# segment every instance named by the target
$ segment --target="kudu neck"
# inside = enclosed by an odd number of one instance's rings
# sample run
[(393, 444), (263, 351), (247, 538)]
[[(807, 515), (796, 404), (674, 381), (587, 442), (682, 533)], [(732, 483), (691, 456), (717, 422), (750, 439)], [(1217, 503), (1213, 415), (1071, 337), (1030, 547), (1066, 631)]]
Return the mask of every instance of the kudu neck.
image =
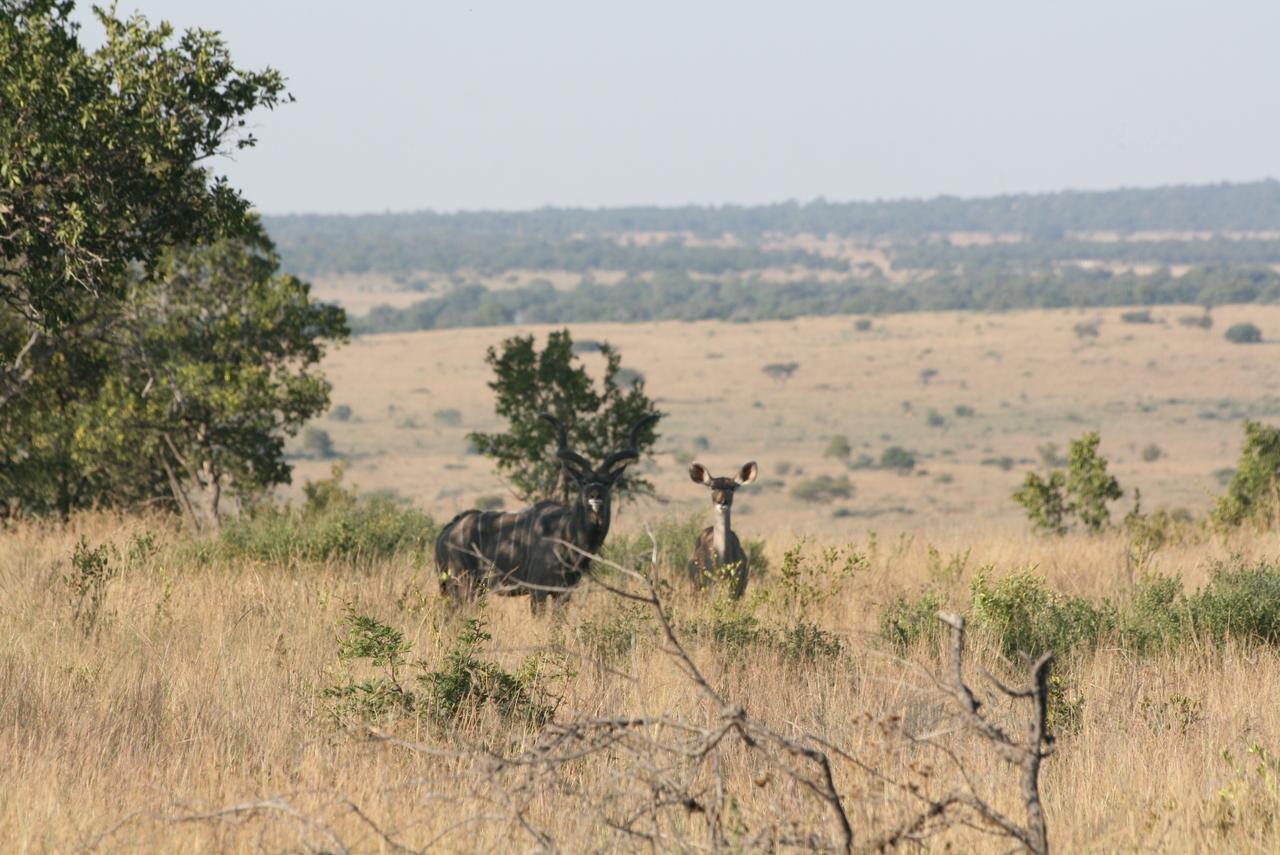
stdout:
[(731, 507), (724, 507), (723, 509), (717, 508), (714, 512), (713, 538), (714, 546), (718, 556), (723, 559), (727, 546), (728, 535), (731, 530)]

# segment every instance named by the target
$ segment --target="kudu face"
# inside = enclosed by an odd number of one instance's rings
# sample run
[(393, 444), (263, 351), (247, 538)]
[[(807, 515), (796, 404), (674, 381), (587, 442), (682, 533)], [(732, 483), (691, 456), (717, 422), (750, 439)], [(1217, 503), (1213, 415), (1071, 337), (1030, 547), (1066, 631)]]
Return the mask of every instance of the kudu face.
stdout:
[(556, 453), (568, 475), (578, 486), (581, 504), (586, 510), (590, 521), (595, 525), (607, 525), (611, 517), (611, 490), (628, 465), (639, 458), (638, 441), (643, 429), (657, 420), (657, 415), (646, 416), (631, 428), (628, 448), (614, 452), (607, 457), (599, 469), (595, 469), (586, 459), (567, 448), (567, 432), (559, 420), (549, 414), (543, 414), (542, 418), (556, 427), (558, 431), (558, 449)]
[(731, 509), (735, 491), (740, 486), (754, 481), (758, 473), (758, 468), (755, 462), (746, 463), (735, 478), (713, 477), (707, 468), (696, 462), (690, 466), (690, 476), (693, 481), (711, 488), (713, 504), (718, 514), (723, 516)]

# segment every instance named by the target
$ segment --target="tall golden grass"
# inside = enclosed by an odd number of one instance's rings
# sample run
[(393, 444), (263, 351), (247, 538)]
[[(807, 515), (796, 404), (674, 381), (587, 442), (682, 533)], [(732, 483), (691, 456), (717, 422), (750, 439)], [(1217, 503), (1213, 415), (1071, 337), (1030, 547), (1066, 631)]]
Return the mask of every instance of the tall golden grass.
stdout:
[[(616, 791), (618, 811), (643, 800), (624, 756), (599, 751), (546, 774), (534, 791), (503, 789), (492, 775), (492, 757), (474, 746), (510, 754), (534, 744), (538, 730), (481, 707), (444, 729), (414, 717), (376, 724), (415, 749), (336, 722), (322, 689), (368, 672), (335, 656), (346, 608), (403, 629), (417, 657), (436, 668), (461, 627), (480, 607), (458, 609), (437, 596), (431, 570), (413, 556), (353, 564), (228, 560), (191, 548), (192, 537), (162, 518), (87, 514), (63, 526), (28, 524), (0, 534), (0, 835), (7, 851), (267, 851), (532, 850), (540, 845), (524, 824), (546, 833), (564, 851), (643, 848), (651, 844), (610, 829), (588, 805)], [(1280, 810), (1280, 654), (1266, 646), (1193, 644), (1143, 658), (1106, 643), (1070, 661), (1070, 694), (1083, 699), (1078, 726), (1061, 731), (1041, 782), (1052, 844), (1060, 851), (1275, 851)], [(732, 653), (707, 635), (687, 635), (690, 654), (720, 693), (784, 735), (814, 731), (879, 772), (934, 792), (959, 780), (945, 758), (895, 737), (901, 727), (919, 733), (946, 724), (945, 705), (926, 676), (940, 668), (940, 652), (925, 643), (900, 656), (875, 637), (879, 612), (893, 597), (932, 585), (930, 547), (946, 558), (970, 550), (958, 577), (945, 581), (961, 606), (974, 571), (988, 564), (997, 576), (1035, 566), (1054, 590), (1120, 599), (1134, 580), (1127, 539), (1120, 533), (1046, 540), (993, 528), (938, 541), (912, 534), (844, 545), (865, 558), (847, 581), (815, 580), (831, 596), (807, 607), (802, 617), (843, 640), (843, 654), (798, 660), (763, 644)], [(702, 725), (718, 720), (653, 632), (602, 660), (591, 628), (615, 625), (623, 605), (614, 595), (585, 583), (563, 609), (535, 618), (523, 599), (492, 600), (481, 610), (492, 636), (482, 654), (514, 672), (531, 654), (550, 650), (564, 675), (549, 688), (563, 696), (555, 718), (661, 715)], [(832, 833), (831, 814), (801, 787), (769, 769), (770, 757), (726, 744), (716, 767), (731, 792), (739, 848), (786, 823)], [(160, 550), (132, 564), (120, 557), (95, 623), (74, 619), (74, 596), (66, 580), (76, 542), (114, 543), (122, 553), (144, 531), (156, 534)], [(1245, 532), (1164, 547), (1145, 570), (1181, 574), (1190, 588), (1203, 583), (1214, 560), (1277, 558), (1280, 535)], [(912, 810), (912, 799), (851, 764), (836, 763), (836, 779), (859, 840), (869, 840)], [(1016, 774), (981, 744), (946, 735), (979, 790), (1009, 815), (1020, 816)], [(768, 546), (773, 574), (751, 582), (760, 621), (781, 624), (797, 616), (782, 598), (777, 568), (791, 541), (777, 536)], [(681, 567), (664, 566), (677, 627), (711, 620), (728, 605), (680, 586)], [(691, 811), (668, 819), (656, 848), (706, 849), (705, 817)], [(963, 851), (1008, 851), (986, 828), (956, 826), (928, 841)], [(969, 667), (1017, 673), (976, 636)], [(1014, 726), (1016, 712), (993, 697), (990, 709)]]

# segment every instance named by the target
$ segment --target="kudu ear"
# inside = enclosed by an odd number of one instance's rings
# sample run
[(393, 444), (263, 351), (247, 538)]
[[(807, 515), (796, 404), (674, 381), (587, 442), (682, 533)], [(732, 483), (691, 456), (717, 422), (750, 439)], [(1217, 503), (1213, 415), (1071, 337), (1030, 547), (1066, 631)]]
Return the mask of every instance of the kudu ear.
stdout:
[(708, 469), (700, 464), (695, 462), (690, 466), (689, 473), (690, 477), (693, 482), (710, 486), (713, 479), (711, 474)]
[(754, 481), (758, 474), (758, 465), (753, 461), (744, 465), (735, 479), (738, 485), (748, 484)]

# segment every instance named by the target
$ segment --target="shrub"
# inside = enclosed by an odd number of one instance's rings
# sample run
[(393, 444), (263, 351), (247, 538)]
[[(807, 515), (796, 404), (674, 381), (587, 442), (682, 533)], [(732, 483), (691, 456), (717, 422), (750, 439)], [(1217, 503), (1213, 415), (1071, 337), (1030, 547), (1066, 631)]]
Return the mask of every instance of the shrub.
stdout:
[[(365, 660), (373, 667), (383, 669), (378, 676), (358, 682), (352, 680), (324, 688), (321, 695), (330, 702), (330, 714), (340, 724), (352, 718), (364, 721), (382, 721), (413, 715), (442, 727), (464, 723), (468, 714), (488, 704), (504, 717), (538, 726), (551, 718), (558, 702), (547, 695), (543, 684), (548, 678), (538, 657), (527, 658), (516, 675), (503, 670), (498, 664), (478, 658), (479, 647), (491, 638), (480, 619), (469, 619), (437, 670), (431, 670), (425, 661), (407, 662), (412, 648), (401, 631), (348, 607), (343, 620), (348, 633), (339, 642), (338, 658), (344, 662)], [(402, 676), (407, 668), (417, 672), (411, 683)]]
[(600, 620), (589, 619), (582, 622), (578, 629), (579, 639), (591, 654), (605, 664), (613, 663), (630, 653), (642, 635), (651, 629), (652, 613), (646, 606), (635, 604), (622, 604)]
[(844, 460), (848, 459), (852, 452), (852, 448), (847, 438), (843, 435), (837, 435), (832, 437), (827, 447), (823, 453), (823, 457), (832, 457)]
[(971, 418), (976, 415), (976, 411), (972, 406), (961, 404), (954, 407), (954, 415), (958, 418)]
[(804, 502), (829, 502), (838, 498), (851, 498), (854, 492), (854, 487), (845, 474), (836, 479), (826, 473), (817, 477), (798, 482), (790, 490), (792, 497)]
[(856, 331), (863, 332), (869, 331), (872, 327), (872, 320), (868, 318), (860, 318), (854, 321), (854, 327)]
[(1221, 564), (1214, 568), (1208, 585), (1191, 598), (1189, 605), (1197, 631), (1219, 642), (1229, 637), (1272, 644), (1280, 643), (1280, 568), (1263, 563), (1250, 567), (1237, 568)]
[(798, 369), (800, 363), (794, 362), (786, 363), (773, 363), (763, 366), (762, 371), (772, 379), (781, 382), (789, 379), (794, 372)]
[(882, 452), (879, 463), (880, 468), (904, 471), (909, 471), (915, 468), (916, 462), (915, 456), (909, 451), (899, 446), (890, 446)]
[(1122, 322), (1128, 324), (1153, 324), (1154, 320), (1149, 310), (1133, 310), (1124, 312), (1119, 316)]
[(462, 415), (460, 411), (452, 408), (436, 410), (433, 414), (433, 419), (437, 422), (448, 427), (459, 427), (462, 423)]
[(304, 487), (306, 499), (302, 508), (268, 505), (226, 523), (215, 540), (202, 546), (213, 554), (228, 559), (251, 559), (280, 564), (301, 560), (312, 561), (330, 560), (369, 561), (406, 554), (422, 559), (428, 555), (438, 530), (432, 518), (415, 509), (399, 507), (395, 500), (384, 496), (362, 496), (342, 484), (343, 473), (340, 466), (334, 468), (331, 478), (309, 483)]
[(492, 510), (497, 510), (503, 508), (505, 504), (505, 497), (495, 494), (478, 496), (473, 504), (476, 509), (487, 511)]
[(937, 591), (927, 591), (912, 601), (900, 594), (882, 610), (879, 617), (879, 637), (900, 651), (905, 652), (921, 642), (935, 644), (940, 636), (942, 625), (936, 614), (948, 604), (945, 595)]
[(1092, 320), (1090, 321), (1081, 321), (1076, 323), (1073, 328), (1073, 332), (1077, 338), (1081, 339), (1098, 337), (1100, 332), (1101, 320)]
[(1144, 447), (1141, 453), (1142, 460), (1149, 463), (1158, 461), (1165, 455), (1160, 446), (1154, 443), (1150, 443)]
[(927, 412), (926, 421), (927, 426), (934, 428), (940, 428), (946, 425), (946, 418), (940, 412), (932, 408)]
[(339, 404), (333, 408), (330, 414), (335, 421), (346, 422), (352, 418), (353, 412), (352, 408), (348, 405), (344, 404)]
[(1225, 338), (1230, 342), (1240, 344), (1260, 343), (1262, 339), (1261, 330), (1254, 324), (1246, 322), (1232, 325), (1225, 331)]
[(1203, 329), (1208, 330), (1213, 326), (1213, 320), (1211, 315), (1207, 311), (1203, 314), (1199, 315), (1184, 315), (1178, 318), (1178, 322), (1183, 326)]
[(975, 576), (971, 588), (975, 623), (994, 638), (1005, 656), (1011, 658), (1020, 654), (1035, 658), (1050, 650), (1062, 656), (1083, 645), (1096, 643), (1115, 623), (1114, 611), (1105, 603), (1100, 607), (1081, 597), (1067, 597), (1046, 589), (1043, 578), (1028, 570), (993, 582), (983, 570)]
[[(1226, 494), (1220, 498), (1213, 513), (1213, 518), (1220, 526), (1235, 527), (1246, 521), (1272, 521), (1280, 507), (1280, 429), (1247, 419), (1244, 424), (1245, 440), (1239, 461), (1231, 475)], [(1226, 478), (1220, 469), (1217, 477)]]
[[(652, 541), (646, 531), (633, 531), (629, 533), (611, 533), (601, 551), (601, 557), (627, 568), (641, 567), (647, 573), (656, 543), (658, 567), (674, 569), (677, 574), (683, 575), (693, 555), (698, 536), (706, 526), (705, 513), (698, 512), (683, 517), (665, 516), (649, 525), (654, 537)], [(747, 549), (749, 541), (742, 545)]]
[(1046, 479), (1035, 473), (1028, 473), (1021, 488), (1013, 494), (1013, 499), (1022, 506), (1036, 529), (1048, 533), (1065, 532), (1067, 515), (1073, 515), (1091, 532), (1098, 532), (1109, 523), (1110, 516), (1107, 503), (1121, 497), (1123, 493), (1116, 479), (1107, 473), (1107, 460), (1096, 452), (1101, 439), (1097, 432), (1092, 432), (1071, 443), (1067, 471), (1052, 470)]
[(336, 455), (333, 442), (327, 431), (313, 426), (309, 426), (302, 432), (301, 445), (304, 454), (314, 459), (333, 459)]

